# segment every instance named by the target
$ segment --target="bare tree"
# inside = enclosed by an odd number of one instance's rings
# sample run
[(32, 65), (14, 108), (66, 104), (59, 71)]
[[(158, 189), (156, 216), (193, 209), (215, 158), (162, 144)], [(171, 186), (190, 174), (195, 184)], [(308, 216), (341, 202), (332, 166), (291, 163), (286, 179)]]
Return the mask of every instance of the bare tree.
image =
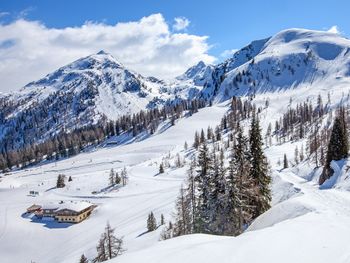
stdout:
[(123, 250), (123, 242), (122, 238), (120, 238), (116, 237), (114, 233), (115, 229), (110, 226), (109, 222), (108, 221), (107, 224), (105, 228), (105, 232), (101, 235), (101, 237), (97, 246), (97, 256), (94, 260), (94, 262), (102, 262), (116, 257), (122, 254), (125, 250), (124, 248)]

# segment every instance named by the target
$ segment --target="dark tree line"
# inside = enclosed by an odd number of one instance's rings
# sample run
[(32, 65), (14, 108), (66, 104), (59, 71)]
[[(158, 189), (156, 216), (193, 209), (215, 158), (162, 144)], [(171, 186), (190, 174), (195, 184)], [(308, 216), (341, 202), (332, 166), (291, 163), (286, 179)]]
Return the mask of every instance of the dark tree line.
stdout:
[[(15, 132), (9, 137), (4, 137), (0, 146), (0, 171), (16, 167), (21, 168), (45, 160), (59, 159), (69, 157), (77, 154), (87, 147), (92, 145), (96, 145), (102, 142), (107, 138), (114, 136), (118, 136), (124, 133), (128, 133), (134, 137), (143, 132), (154, 133), (161, 122), (168, 120), (174, 125), (176, 119), (180, 118), (184, 113), (192, 114), (198, 111), (198, 109), (205, 106), (204, 100), (193, 100), (191, 101), (178, 101), (176, 104), (164, 106), (161, 110), (156, 108), (130, 115), (125, 115), (114, 121), (107, 120), (106, 118), (102, 118), (99, 123), (86, 126), (68, 131), (63, 130), (51, 136), (43, 141), (42, 134), (33, 140), (26, 141), (24, 135), (20, 132)], [(23, 121), (22, 126), (26, 126), (23, 117), (15, 120), (18, 125)], [(10, 142), (21, 141), (24, 142), (20, 146)]]
[[(279, 142), (284, 142), (290, 140), (294, 140), (303, 139), (310, 131), (310, 127), (317, 124), (317, 123), (323, 116), (329, 112), (329, 105), (323, 105), (322, 98), (319, 94), (317, 101), (316, 108), (312, 104), (310, 100), (306, 102), (297, 104), (296, 108), (289, 107), (288, 109), (279, 120), (275, 122), (275, 128), (273, 134)], [(272, 135), (272, 128), (270, 124), (270, 127), (267, 136)]]

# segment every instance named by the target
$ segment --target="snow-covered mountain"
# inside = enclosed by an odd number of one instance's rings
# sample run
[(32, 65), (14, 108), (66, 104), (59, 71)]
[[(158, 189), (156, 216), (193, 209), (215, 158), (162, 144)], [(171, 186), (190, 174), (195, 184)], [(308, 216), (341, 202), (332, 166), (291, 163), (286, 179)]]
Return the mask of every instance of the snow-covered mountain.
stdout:
[(43, 100), (52, 95), (58, 93), (63, 95), (71, 93), (75, 101), (73, 108), (79, 108), (89, 101), (89, 109), (95, 112), (93, 114), (102, 114), (107, 116), (107, 118), (114, 119), (124, 114), (137, 112), (151, 106), (151, 101), (156, 101), (160, 95), (160, 87), (163, 85), (161, 81), (155, 78), (146, 78), (138, 74), (127, 69), (111, 55), (101, 50), (100, 52), (78, 60), (61, 68), (56, 71), (37, 81), (31, 82), (21, 89), (18, 96), (21, 98), (28, 96), (32, 99)]
[(183, 81), (187, 81), (191, 83), (195, 86), (203, 86), (208, 81), (212, 78), (212, 74), (214, 67), (213, 65), (207, 65), (202, 61), (200, 61), (200, 62), (187, 70), (185, 73), (175, 78), (178, 80)]
[(287, 89), (295, 89), (299, 87), (306, 87), (316, 90), (326, 86), (334, 88), (341, 86), (348, 85), (350, 81), (350, 41), (338, 34), (328, 32), (307, 30), (303, 29), (289, 29), (280, 32), (272, 37), (258, 41), (254, 41), (246, 47), (236, 52), (233, 57), (215, 67), (211, 81), (206, 84), (202, 92), (202, 96), (206, 98), (214, 98), (218, 101), (222, 101), (234, 95), (242, 95), (269, 92), (275, 92)]
[(63, 132), (67, 132), (93, 124), (97, 124), (102, 120), (115, 120), (124, 115), (136, 113), (159, 106), (180, 97), (187, 99), (187, 93), (182, 91), (188, 87), (181, 88), (181, 94), (177, 95), (164, 82), (153, 77), (144, 77), (126, 68), (111, 55), (101, 50), (100, 52), (78, 60), (63, 67), (41, 79), (30, 83), (15, 93), (0, 97), (2, 107), (0, 117), (0, 139), (9, 142), (5, 148), (10, 149), (24, 146), (30, 144), (41, 142), (53, 135)]

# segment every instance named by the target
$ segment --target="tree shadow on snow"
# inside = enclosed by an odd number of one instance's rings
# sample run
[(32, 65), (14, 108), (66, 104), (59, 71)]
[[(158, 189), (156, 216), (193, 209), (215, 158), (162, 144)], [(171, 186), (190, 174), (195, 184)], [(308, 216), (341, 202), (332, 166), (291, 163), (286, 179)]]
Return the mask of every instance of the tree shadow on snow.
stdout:
[[(147, 230), (139, 234), (136, 238), (138, 238), (148, 233), (153, 232), (153, 231), (149, 231)], [(158, 225), (154, 231), (156, 230), (162, 225)]]

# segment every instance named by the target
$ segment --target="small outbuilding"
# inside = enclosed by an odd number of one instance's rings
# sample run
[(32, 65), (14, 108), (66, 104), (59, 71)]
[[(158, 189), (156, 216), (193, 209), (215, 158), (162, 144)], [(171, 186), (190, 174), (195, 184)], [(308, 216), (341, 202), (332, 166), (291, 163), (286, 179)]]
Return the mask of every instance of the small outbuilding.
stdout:
[(30, 213), (34, 213), (40, 211), (42, 207), (39, 205), (34, 204), (32, 205), (31, 206), (27, 208), (27, 212)]

